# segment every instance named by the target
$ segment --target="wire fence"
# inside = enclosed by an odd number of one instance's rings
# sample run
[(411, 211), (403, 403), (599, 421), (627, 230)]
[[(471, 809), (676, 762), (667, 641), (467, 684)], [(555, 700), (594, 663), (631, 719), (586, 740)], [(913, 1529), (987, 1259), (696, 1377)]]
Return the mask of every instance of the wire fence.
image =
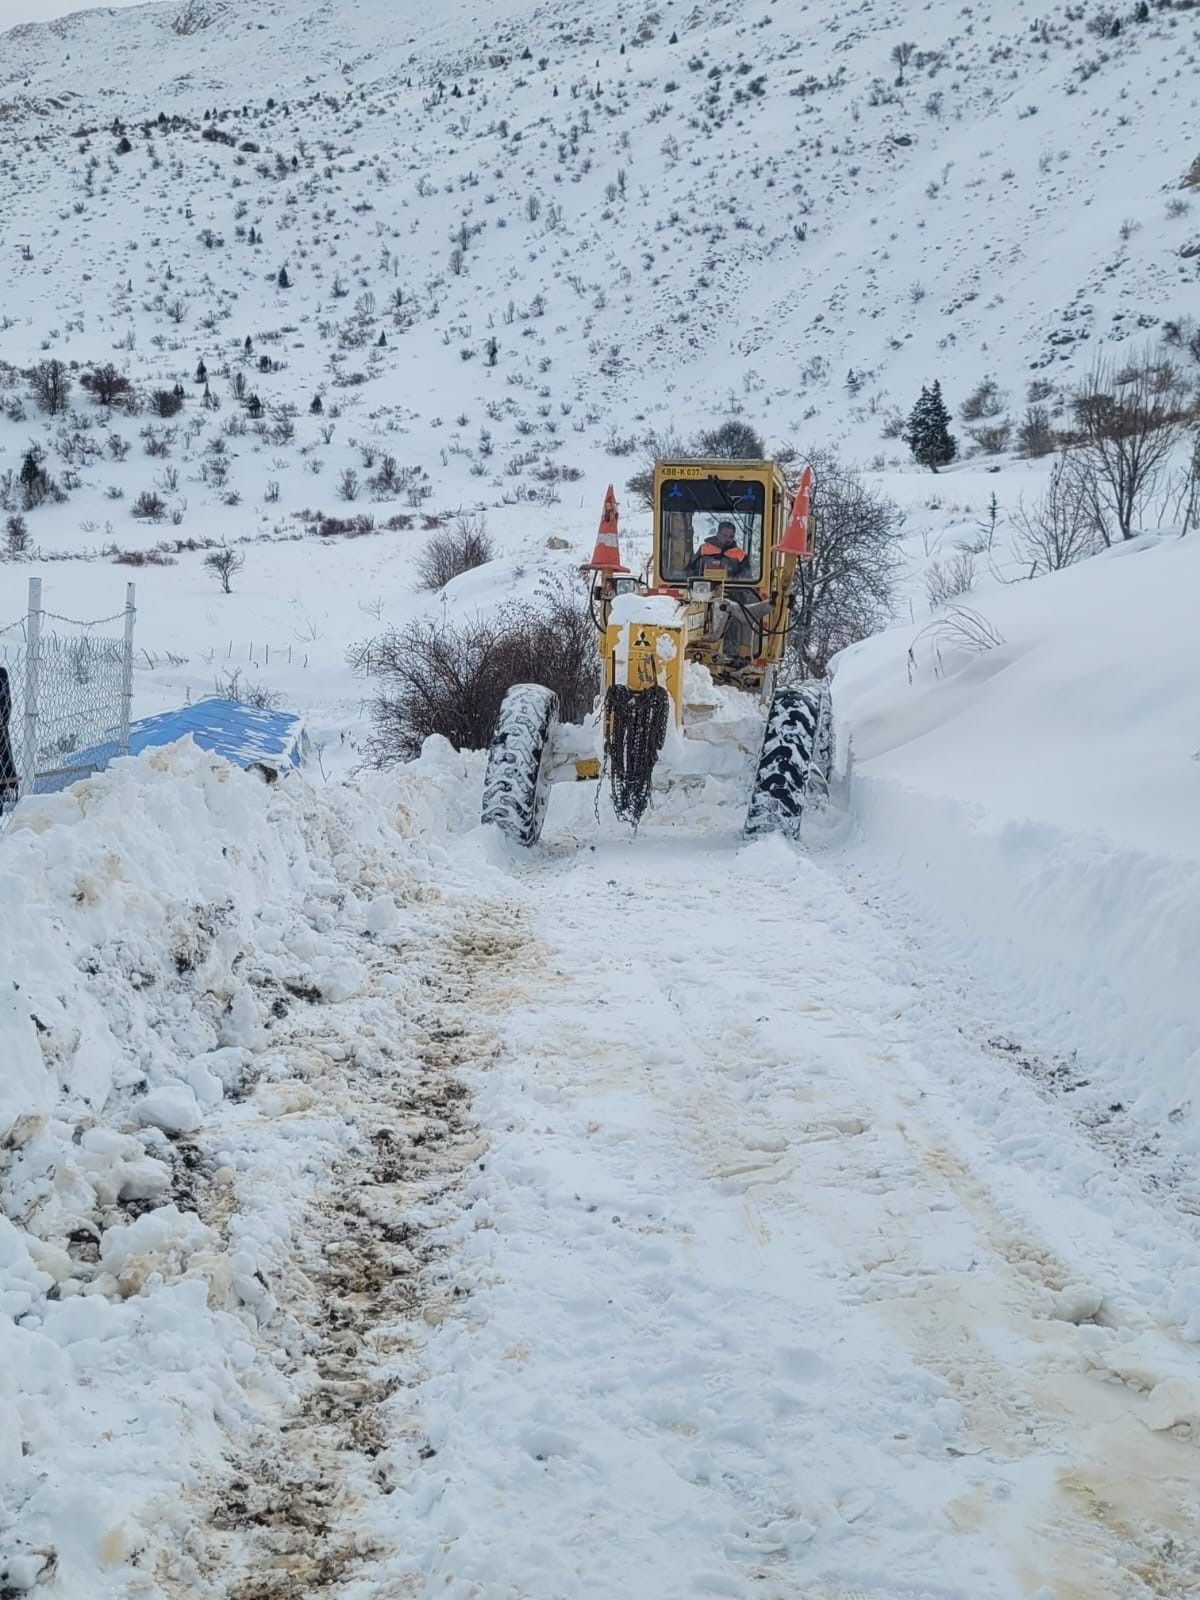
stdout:
[(82, 622), (43, 609), (41, 579), (30, 579), (27, 617), (0, 629), (0, 818), (8, 814), (22, 797), (56, 790), (102, 767), (129, 748), (135, 606), (134, 585), (128, 584), (125, 609), (109, 617)]

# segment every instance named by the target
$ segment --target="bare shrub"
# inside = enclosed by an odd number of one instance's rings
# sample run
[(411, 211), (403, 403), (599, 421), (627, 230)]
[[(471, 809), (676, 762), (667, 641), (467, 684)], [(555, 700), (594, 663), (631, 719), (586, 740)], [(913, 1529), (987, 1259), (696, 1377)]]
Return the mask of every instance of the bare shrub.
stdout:
[(66, 411), (71, 391), (71, 381), (66, 366), (61, 360), (51, 359), (38, 363), (29, 374), (30, 385), (33, 396), (40, 409), (51, 416)]
[(153, 521), (161, 521), (166, 514), (167, 506), (161, 495), (154, 491), (144, 490), (137, 497), (130, 507), (131, 513), (135, 518)]
[(115, 548), (112, 553), (112, 559), (118, 564), (135, 567), (143, 567), (148, 566), (163, 567), (177, 564), (175, 557), (157, 549), (149, 550), (123, 549)]
[(1167, 320), (1163, 324), (1162, 340), (1164, 344), (1185, 351), (1195, 362), (1200, 362), (1200, 325), (1191, 317), (1185, 316), (1180, 318)]
[(934, 561), (926, 573), (924, 580), (928, 600), (931, 609), (937, 609), (973, 589), (976, 577), (974, 553), (968, 549), (960, 549), (946, 562)]
[[(1195, 399), (1177, 367), (1146, 352), (1131, 364), (1119, 368), (1109, 361), (1100, 361), (1071, 397), (1077, 454), (1094, 481), (1099, 502), (1123, 539), (1133, 538), (1144, 505), (1195, 410)], [(1105, 540), (1110, 538), (1106, 517)]]
[(1061, 569), (1093, 553), (1101, 542), (1085, 477), (1065, 453), (1055, 462), (1045, 494), (1029, 511), (1020, 504), (1014, 516), (1018, 549), (1029, 566), (1030, 575)]
[(329, 538), (338, 536), (360, 537), (375, 531), (374, 517), (369, 514), (361, 514), (348, 518), (340, 518), (319, 514), (316, 523), (316, 531), (320, 537)]
[(487, 532), (484, 517), (459, 514), (452, 527), (439, 531), (426, 545), (417, 559), (416, 566), (419, 588), (431, 591), (439, 590), (455, 578), (492, 560), (495, 553), (493, 542)]
[(1193, 433), (1187, 463), (1176, 473), (1173, 488), (1174, 501), (1173, 515), (1181, 536), (1186, 535), (1200, 525), (1200, 428)]
[(219, 698), (261, 709), (269, 710), (278, 708), (282, 702), (282, 696), (261, 684), (249, 684), (243, 681), (241, 667), (218, 674), (214, 682), (214, 694)]
[(1027, 407), (1024, 417), (1017, 429), (1017, 450), (1023, 456), (1029, 458), (1040, 458), (1053, 452), (1057, 446), (1057, 436), (1050, 422), (1049, 412), (1044, 405), (1034, 404)]
[(898, 544), (903, 518), (896, 504), (878, 491), (865, 485), (855, 469), (845, 466), (831, 452), (821, 451), (808, 457), (814, 473), (812, 504), (814, 554), (798, 564), (796, 595), (793, 606), (792, 651), (802, 676), (824, 676), (832, 655), (874, 632), (891, 619), (899, 557)]
[(946, 614), (926, 625), (915, 637), (908, 651), (908, 673), (910, 683), (919, 665), (919, 654), (928, 652), (933, 664), (935, 675), (941, 676), (945, 673), (947, 656), (982, 654), (1005, 643), (1002, 633), (980, 613), (968, 607), (950, 607)]
[(30, 540), (28, 526), (23, 516), (17, 512), (7, 516), (5, 527), (6, 531), (5, 544), (6, 554), (11, 558), (20, 558), (30, 551)]
[(639, 469), (627, 479), (626, 488), (646, 508), (652, 507), (655, 463), (660, 460), (673, 460), (690, 454), (689, 448), (685, 441), (669, 429), (648, 431), (638, 440), (636, 446), (640, 461)]
[(90, 393), (97, 402), (107, 407), (126, 401), (131, 397), (133, 387), (130, 380), (111, 363), (105, 363), (82, 375), (80, 379), (81, 386)]
[(914, 42), (904, 41), (893, 46), (890, 55), (891, 59), (898, 67), (897, 86), (904, 86), (904, 72), (916, 48)]
[(186, 0), (172, 21), (171, 28), (176, 34), (188, 36), (208, 28), (213, 20), (213, 15), (203, 0)]
[(960, 418), (965, 422), (973, 422), (998, 416), (1003, 412), (1008, 397), (1001, 391), (993, 378), (985, 377), (962, 403), (959, 409)]
[(204, 561), (205, 567), (210, 570), (221, 584), (222, 592), (228, 594), (232, 592), (232, 577), (244, 567), (244, 555), (227, 548), (221, 548), (205, 556)]
[(153, 391), (150, 396), (149, 403), (150, 410), (156, 415), (163, 418), (170, 418), (175, 416), (181, 411), (183, 404), (183, 395), (173, 390), (159, 388)]
[(1002, 453), (1008, 450), (1011, 442), (1013, 429), (1010, 419), (1004, 418), (990, 423), (982, 423), (968, 430), (970, 436), (982, 454), (989, 455)]
[(517, 682), (538, 682), (558, 693), (563, 720), (574, 723), (591, 709), (600, 683), (595, 631), (584, 592), (571, 590), (564, 582), (546, 582), (534, 600), (459, 623), (416, 621), (353, 648), (348, 658), (356, 671), (381, 681), (372, 709), (374, 731), (367, 745), (368, 760), (380, 767), (417, 757), (425, 739), (436, 734), (445, 738), (457, 749), (484, 749), (489, 745), (504, 694)]
[(739, 459), (760, 460), (764, 458), (765, 448), (761, 437), (753, 427), (738, 417), (731, 417), (714, 427), (700, 432), (696, 437), (694, 448), (697, 455), (722, 459)]
[(392, 455), (386, 453), (381, 457), (377, 471), (367, 481), (372, 494), (379, 498), (393, 497), (399, 493), (404, 485), (403, 477), (398, 468), (396, 458)]

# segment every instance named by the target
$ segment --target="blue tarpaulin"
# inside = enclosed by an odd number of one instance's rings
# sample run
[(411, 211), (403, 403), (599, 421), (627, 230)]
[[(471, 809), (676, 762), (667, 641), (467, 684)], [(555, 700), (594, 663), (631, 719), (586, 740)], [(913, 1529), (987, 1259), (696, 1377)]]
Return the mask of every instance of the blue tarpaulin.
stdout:
[[(135, 756), (149, 748), (168, 745), (189, 734), (198, 747), (219, 755), (245, 768), (257, 764), (277, 773), (301, 764), (307, 743), (302, 719), (293, 712), (263, 709), (220, 698), (208, 698), (187, 706), (132, 722), (130, 729), (129, 754)], [(70, 774), (52, 774), (38, 781), (39, 793), (63, 788), (84, 774), (78, 769), (103, 770), (116, 752), (113, 745), (72, 754)]]
[(306, 743), (302, 719), (290, 711), (263, 709), (220, 698), (208, 698), (191, 705), (133, 722), (130, 732), (130, 755), (136, 755), (147, 748), (169, 744), (190, 733), (197, 746), (222, 756), (244, 768), (257, 763), (276, 771), (300, 764)]

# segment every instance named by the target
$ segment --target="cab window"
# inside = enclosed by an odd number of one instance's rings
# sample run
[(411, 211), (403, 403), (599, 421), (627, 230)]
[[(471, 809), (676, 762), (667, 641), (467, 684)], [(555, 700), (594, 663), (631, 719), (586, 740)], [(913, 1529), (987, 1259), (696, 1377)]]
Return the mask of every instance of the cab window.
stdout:
[(664, 583), (681, 583), (692, 577), (702, 577), (706, 565), (723, 567), (729, 578), (749, 584), (760, 582), (762, 574), (765, 489), (761, 482), (722, 478), (713, 475), (706, 478), (663, 479), (659, 507), (661, 532), (660, 569)]

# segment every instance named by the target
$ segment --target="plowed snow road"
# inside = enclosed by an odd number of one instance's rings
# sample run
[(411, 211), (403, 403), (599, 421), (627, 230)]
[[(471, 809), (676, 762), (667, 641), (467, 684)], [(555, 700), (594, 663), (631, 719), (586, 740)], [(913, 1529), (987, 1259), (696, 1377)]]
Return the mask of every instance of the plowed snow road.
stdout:
[(737, 797), (713, 782), (703, 793), (662, 801), (637, 838), (595, 821), (584, 793), (555, 794), (543, 846), (525, 854), (479, 832), (448, 841), (443, 887), (415, 908), (401, 947), (377, 950), (371, 1048), (335, 1051), (316, 1109), (361, 1130), (307, 1221), (281, 1381), (302, 1399), (236, 1459), (236, 1503), (219, 1507), (176, 1594), (219, 1593), (232, 1599), (697, 1600), (1181, 1600), (1200, 1591), (1200, 1380), (1186, 1315), (1200, 1297), (1197, 1219), (1079, 1125), (1009, 1045), (974, 1020), (972, 977), (885, 904), (867, 904), (846, 848), (739, 841)]
[[(432, 1336), (418, 1405), (433, 1446), (406, 1535), (425, 1593), (486, 1600), (723, 1596), (785, 1600), (1123, 1600), (1200, 1594), (1200, 1394), (1194, 1350), (1155, 1306), (1167, 1260), (1194, 1272), (1200, 1252), (1188, 1225), (1145, 1197), (997, 1052), (964, 1036), (960, 1019), (931, 1004), (920, 950), (855, 901), (836, 865), (777, 841), (741, 846), (733, 807), (662, 808), (635, 842), (597, 829), (576, 798), (556, 799), (542, 850), (511, 864), (512, 892), (544, 949), (492, 1007), (502, 1054), (476, 1077), (476, 1113), (491, 1149), (468, 1183), (458, 1256), (471, 1313)], [(1060, 1160), (1024, 1159), (1020, 1142), (997, 1128), (997, 1109), (1029, 1125), (1031, 1151), (1057, 1150)]]

